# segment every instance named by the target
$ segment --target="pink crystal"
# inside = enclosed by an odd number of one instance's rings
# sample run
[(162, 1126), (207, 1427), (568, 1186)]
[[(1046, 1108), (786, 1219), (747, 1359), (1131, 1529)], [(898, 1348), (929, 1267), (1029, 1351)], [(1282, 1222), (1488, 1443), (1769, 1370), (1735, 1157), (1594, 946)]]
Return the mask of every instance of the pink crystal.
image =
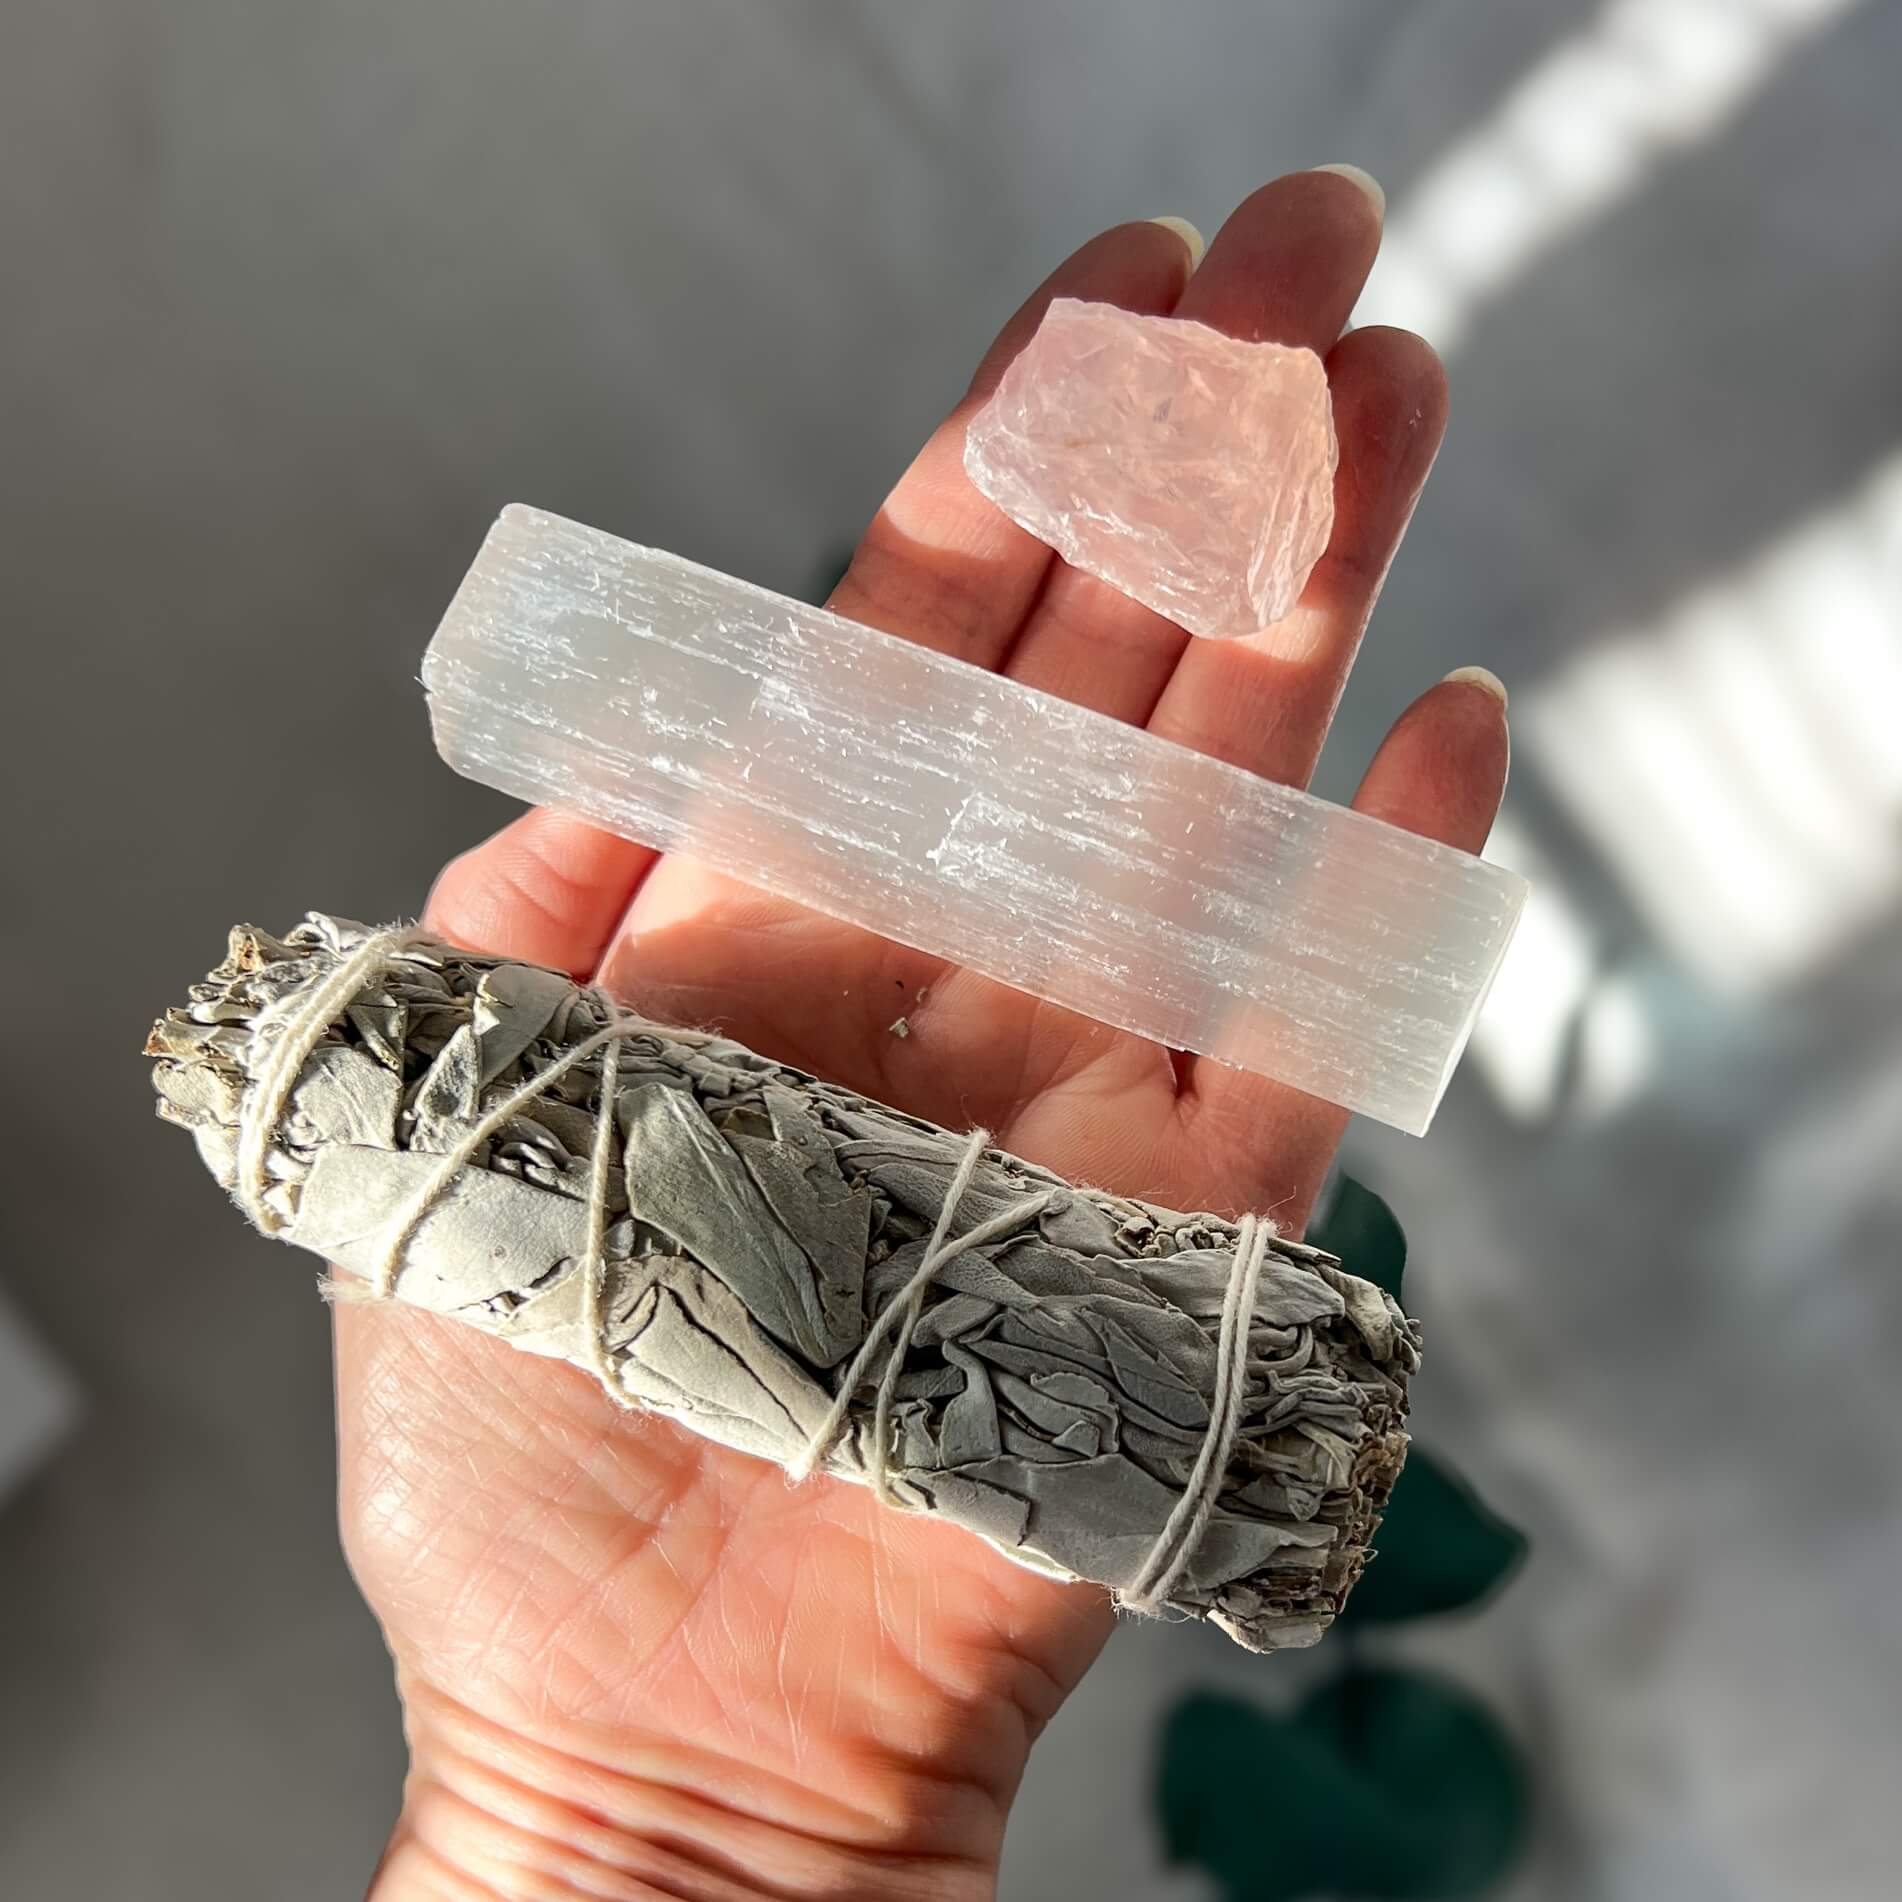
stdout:
[(1198, 635), (1221, 638), (1257, 631), (1290, 612), (1330, 537), (1338, 452), (1324, 367), (1313, 350), (1235, 339), (1193, 320), (1133, 314), (1110, 304), (1058, 298), (967, 432), (964, 463), (974, 484), (1025, 529), (1083, 568)]

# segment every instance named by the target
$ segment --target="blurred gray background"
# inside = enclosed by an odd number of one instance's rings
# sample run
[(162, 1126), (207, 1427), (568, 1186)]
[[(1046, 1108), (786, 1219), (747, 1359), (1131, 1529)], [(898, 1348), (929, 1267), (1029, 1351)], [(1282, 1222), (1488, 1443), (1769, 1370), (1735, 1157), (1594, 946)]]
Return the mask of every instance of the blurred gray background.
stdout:
[[(1208, 228), (1276, 171), (1351, 158), (1387, 185), (1390, 245), (1362, 313), (1416, 324), (1449, 357), (1453, 428), (1349, 693), (1321, 789), (1339, 794), (1397, 709), (1451, 666), (1484, 662), (1513, 686), (1517, 759), (1497, 855), (1535, 874), (1541, 895), (1439, 1124), (1425, 1142), (1357, 1130), (1349, 1155), (1404, 1216), (1430, 1349), (1419, 1428), (1535, 1539), (1533, 1563), (1492, 1610), (1395, 1640), (1484, 1690), (1539, 1767), (1539, 1837), (1515, 1896), (1641, 1902), (1889, 1895), (1902, 1681), (1902, 1410), (1892, 1373), (1902, 1342), (1902, 364), (1896, 351), (1902, 275), (1902, 8), (1850, 0), (1200, 0), (920, 5), (348, 0), (299, 9), (240, 0), (13, 0), (0, 24), (0, 580), (7, 640), (5, 1237), (0, 1324), (0, 1895), (25, 1898), (329, 1898), (358, 1894), (395, 1811), (403, 1756), (385, 1659), (334, 1543), (326, 1329), (304, 1267), (253, 1238), (149, 1110), (138, 1042), (241, 917), (280, 927), (312, 904), (372, 918), (414, 909), (437, 863), (507, 814), (433, 761), (414, 675), (424, 642), (497, 507), (523, 498), (798, 593), (818, 586), (1015, 301), (1056, 258), (1104, 223), (1174, 211)], [(1290, 1681), (1202, 1633), (1126, 1629), (1036, 1756), (1006, 1857), (1010, 1898), (1201, 1896), (1163, 1864), (1145, 1800), (1156, 1716), (1189, 1683), (1275, 1695)]]

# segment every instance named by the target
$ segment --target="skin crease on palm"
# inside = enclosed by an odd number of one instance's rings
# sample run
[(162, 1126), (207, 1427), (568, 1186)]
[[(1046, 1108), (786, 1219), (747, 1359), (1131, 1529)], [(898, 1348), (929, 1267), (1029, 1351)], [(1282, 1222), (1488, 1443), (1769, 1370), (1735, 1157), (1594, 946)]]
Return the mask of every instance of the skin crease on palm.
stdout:
[[(336, 1313), (342, 1523), (349, 1558), (394, 1655), (413, 1760), (401, 1816), (371, 1894), (380, 1902), (426, 1897), (977, 1898), (993, 1894), (1005, 1819), (1031, 1744), (1110, 1635), (1114, 1616), (1102, 1590), (1039, 1578), (960, 1531), (879, 1507), (865, 1489), (821, 1477), (795, 1489), (776, 1468), (616, 1407), (584, 1374), (412, 1310), (345, 1304)], [(838, 610), (1291, 783), (1308, 780), (1377, 592), (1440, 442), (1446, 398), (1438, 361), (1417, 337), (1381, 328), (1341, 334), (1380, 239), (1378, 202), (1340, 172), (1304, 172), (1262, 187), (1231, 216), (1198, 268), (1180, 232), (1148, 220), (1108, 230), (1067, 260), (1007, 325), (960, 404), (896, 485), (832, 600)], [(456, 941), (598, 977), (651, 1017), (718, 1026), (751, 1046), (961, 1131), (982, 1122), (1001, 1145), (1067, 1175), (1188, 1209), (1269, 1211), (1298, 1234), (1342, 1132), (1342, 1113), (1283, 1087), (1139, 1041), (671, 858), (538, 811), (451, 863), (431, 895), (428, 920)], [(1193, 316), (1240, 335), (1309, 345), (1326, 354), (1342, 451), (1333, 544), (1288, 620), (1242, 642), (1194, 642), (1149, 611), (1061, 564), (978, 495), (961, 472), (963, 422), (1057, 294)], [(1484, 683), (1453, 679), (1428, 690), (1395, 722), (1354, 802), (1375, 816), (1473, 851), (1484, 843), (1507, 773), (1505, 706)]]

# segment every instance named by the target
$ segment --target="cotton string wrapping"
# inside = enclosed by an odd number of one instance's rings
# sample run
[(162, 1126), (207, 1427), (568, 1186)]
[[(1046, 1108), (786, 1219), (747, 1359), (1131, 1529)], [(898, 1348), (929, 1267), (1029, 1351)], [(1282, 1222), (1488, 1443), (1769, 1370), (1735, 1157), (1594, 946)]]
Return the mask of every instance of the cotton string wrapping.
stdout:
[(899, 1504), (889, 1485), (888, 1454), (890, 1408), (905, 1355), (930, 1283), (945, 1265), (965, 1251), (1029, 1221), (1049, 1203), (1050, 1191), (1039, 1192), (954, 1240), (948, 1239), (950, 1227), (990, 1138), (988, 1130), (974, 1129), (949, 1185), (936, 1226), (916, 1271), (868, 1329), (840, 1384), (830, 1410), (787, 1470), (794, 1483), (804, 1482), (828, 1452), (884, 1338), (897, 1329), (876, 1396), (873, 1434), (867, 1462), (867, 1480), (883, 1503)]
[[(605, 1050), (591, 1162), (585, 1244), (582, 1263), (592, 1367), (620, 1405), (630, 1404), (608, 1358), (601, 1304), (615, 1089), (620, 1039), (645, 1025), (640, 1017), (617, 1012), (603, 1000), (611, 1018), (605, 1026), (524, 1083), (477, 1123), (442, 1157), (386, 1234), (368, 1298), (389, 1299), (400, 1273), (402, 1251), (433, 1206), (486, 1140), (596, 1050)], [(237, 1181), (240, 1203), (267, 1233), (281, 1226), (263, 1201), (265, 1164), (270, 1137), (281, 1119), (304, 1063), (353, 998), (408, 944), (421, 935), (420, 927), (395, 927), (370, 936), (302, 1001), (284, 1026), (240, 1114)]]
[(608, 1321), (604, 1306), (606, 1270), (605, 1251), (609, 1181), (612, 1160), (620, 1045), (619, 1036), (608, 1041), (603, 1052), (599, 1107), (591, 1157), (586, 1244), (582, 1261), (584, 1332), (592, 1369), (618, 1405), (625, 1409), (634, 1407), (609, 1354), (607, 1339)]
[(1120, 1602), (1130, 1609), (1154, 1613), (1164, 1604), (1212, 1516), (1240, 1428), (1246, 1377), (1249, 1324), (1255, 1309), (1259, 1280), (1275, 1227), (1265, 1219), (1245, 1213), (1238, 1223), (1235, 1255), (1221, 1315), (1214, 1394), (1211, 1399), (1210, 1418), (1191, 1478), (1134, 1581), (1122, 1593)]
[[(612, 1012), (607, 1024), (525, 1082), (460, 1137), (394, 1219), (381, 1247), (368, 1298), (387, 1299), (395, 1292), (404, 1250), (439, 1198), (488, 1139), (596, 1050), (604, 1052), (588, 1183), (586, 1239), (580, 1265), (589, 1366), (620, 1407), (631, 1406), (607, 1345), (605, 1249), (620, 1042), (646, 1025), (640, 1017)], [(824, 1418), (787, 1469), (795, 1484), (808, 1478), (829, 1452), (887, 1337), (864, 1476), (882, 1502), (900, 1504), (890, 1485), (891, 1410), (906, 1355), (932, 1281), (958, 1255), (1028, 1223), (1048, 1205), (1052, 1191), (1037, 1192), (958, 1237), (949, 1232), (990, 1139), (986, 1129), (972, 1131), (917, 1269), (867, 1329)], [(1250, 1325), (1274, 1224), (1248, 1213), (1237, 1224), (1236, 1248), (1221, 1314), (1209, 1423), (1187, 1485), (1131, 1584), (1118, 1595), (1124, 1607), (1154, 1614), (1164, 1605), (1213, 1515), (1242, 1422)], [(350, 1004), (422, 931), (410, 925), (370, 935), (290, 1012), (240, 1112), (235, 1183), (238, 1200), (262, 1230), (275, 1234), (283, 1226), (266, 1202), (269, 1144), (310, 1055)]]
[(281, 1030), (242, 1110), (236, 1156), (236, 1191), (242, 1208), (266, 1234), (276, 1234), (282, 1225), (265, 1201), (267, 1153), (270, 1139), (305, 1062), (358, 992), (379, 974), (385, 962), (420, 934), (417, 927), (393, 927), (372, 935), (304, 997)]
[[(382, 1249), (372, 1288), (377, 1299), (392, 1296), (400, 1270), (402, 1251), (426, 1215), (483, 1143), (596, 1050), (617, 1048), (619, 1039), (644, 1025), (642, 1018), (617, 1014), (609, 1023), (517, 1088), (505, 1101), (478, 1121), (440, 1160), (399, 1219), (393, 1223)], [(598, 1162), (591, 1170), (586, 1260), (599, 1253), (605, 1226), (607, 1170)], [(612, 1140), (613, 1099), (604, 1089), (597, 1115), (594, 1151), (598, 1160), (604, 1142)]]

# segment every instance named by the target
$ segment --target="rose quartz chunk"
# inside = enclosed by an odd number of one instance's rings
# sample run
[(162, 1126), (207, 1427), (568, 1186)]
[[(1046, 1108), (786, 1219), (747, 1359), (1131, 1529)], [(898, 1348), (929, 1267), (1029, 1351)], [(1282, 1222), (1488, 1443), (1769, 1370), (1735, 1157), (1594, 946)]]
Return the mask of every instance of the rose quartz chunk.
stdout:
[(1192, 320), (1134, 314), (1109, 304), (1058, 298), (967, 432), (964, 466), (977, 487), (1023, 527), (1080, 567), (1200, 636), (1223, 638), (1258, 631), (1290, 612), (1330, 537), (1338, 452), (1324, 367), (1312, 350), (1237, 340)]

